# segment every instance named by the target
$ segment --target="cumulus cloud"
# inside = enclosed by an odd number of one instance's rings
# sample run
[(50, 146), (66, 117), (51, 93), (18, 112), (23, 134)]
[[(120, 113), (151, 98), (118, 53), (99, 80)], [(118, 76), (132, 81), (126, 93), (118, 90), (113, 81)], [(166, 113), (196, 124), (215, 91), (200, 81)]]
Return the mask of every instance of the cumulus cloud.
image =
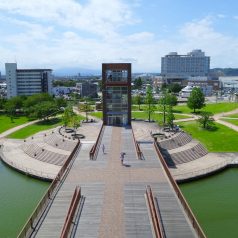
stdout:
[(134, 24), (136, 21), (128, 5), (119, 0), (90, 0), (85, 5), (81, 4), (77, 1), (73, 0), (56, 0), (52, 1), (46, 0), (39, 0), (35, 1), (27, 0), (4, 0), (0, 2), (0, 10), (16, 15), (29, 17), (33, 19), (43, 21), (41, 22), (55, 23), (61, 26), (71, 27), (73, 28), (91, 32), (97, 34), (104, 35), (114, 31), (116, 28), (126, 24)]
[[(2, 62), (13, 62), (17, 60), (20, 67), (43, 67), (56, 69), (67, 67), (85, 67), (95, 69), (100, 69), (102, 62), (120, 62), (124, 61), (133, 62), (133, 71), (147, 71), (160, 72), (161, 57), (172, 51), (177, 51), (181, 54), (185, 54), (194, 49), (202, 49), (207, 55), (211, 56), (211, 66), (222, 67), (237, 67), (236, 56), (238, 52), (238, 40), (236, 37), (228, 36), (218, 31), (214, 27), (214, 18), (208, 16), (202, 19), (188, 22), (173, 31), (173, 35), (166, 34), (166, 36), (156, 35), (162, 33), (157, 33), (144, 30), (122, 33), (121, 28), (134, 24), (140, 24), (140, 19), (138, 19), (133, 11), (133, 6), (139, 7), (141, 3), (140, 0), (133, 0), (131, 5), (122, 0), (90, 0), (83, 4), (73, 0), (56, 0), (52, 1), (40, 0), (35, 1), (27, 0), (0, 0), (1, 29), (0, 48)], [(9, 27), (15, 30), (9, 31)]]

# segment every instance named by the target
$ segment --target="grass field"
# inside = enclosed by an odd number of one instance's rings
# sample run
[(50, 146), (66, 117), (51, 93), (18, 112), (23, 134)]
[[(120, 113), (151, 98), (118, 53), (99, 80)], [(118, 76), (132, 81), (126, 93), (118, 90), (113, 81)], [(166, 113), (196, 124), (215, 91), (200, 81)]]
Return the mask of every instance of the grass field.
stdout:
[(234, 125), (238, 126), (238, 119), (228, 119), (222, 118), (222, 120), (230, 123)]
[(30, 125), (15, 132), (9, 135), (8, 138), (19, 139), (24, 139), (32, 135), (33, 135), (38, 132), (41, 131), (53, 128), (57, 126), (62, 124), (62, 120), (59, 118), (55, 118), (47, 121), (41, 121), (37, 123)]
[(96, 117), (100, 119), (102, 119), (102, 112), (100, 111), (96, 112), (92, 112), (88, 114), (95, 117)]
[[(208, 111), (213, 113), (214, 114), (225, 112), (231, 111), (237, 109), (238, 109), (238, 103), (214, 103), (212, 104), (205, 104), (207, 105), (203, 108), (199, 110), (195, 110), (198, 111)], [(185, 105), (179, 105), (174, 107), (173, 108), (174, 112), (183, 113), (191, 113), (194, 111), (190, 109)]]
[(224, 117), (234, 118), (238, 118), (238, 113), (234, 114), (233, 114), (225, 116)]
[(182, 122), (178, 123), (184, 131), (185, 131), (191, 134), (194, 139), (198, 139), (207, 148), (209, 152), (238, 152), (238, 132), (235, 131), (227, 127), (217, 123), (215, 123), (216, 129), (212, 131), (208, 131), (203, 129), (199, 126), (198, 122), (194, 121), (189, 121), (191, 122)]
[(10, 117), (7, 116), (3, 114), (0, 114), (0, 133), (4, 132), (5, 131), (14, 127), (18, 126), (27, 122), (29, 122), (29, 119), (27, 117), (23, 116), (15, 117), (12, 123)]
[[(218, 103), (208, 104), (207, 103), (205, 107), (199, 110), (195, 110), (198, 111), (208, 111), (213, 113), (214, 114), (231, 111), (237, 109), (238, 109), (238, 103), (222, 102), (224, 103)], [(178, 113), (184, 113), (189, 114), (194, 112), (189, 108), (188, 108), (186, 104), (183, 105), (178, 105), (173, 107), (173, 112)], [(132, 105), (132, 110), (137, 111), (138, 111), (138, 106), (136, 105)], [(144, 110), (146, 106), (145, 105), (141, 105), (141, 110)], [(159, 106), (157, 105), (155, 105), (156, 110), (160, 110)]]
[[(148, 114), (145, 112), (132, 112), (132, 118), (141, 119), (147, 120), (148, 118)], [(151, 115), (151, 119), (157, 121), (163, 121), (163, 114), (161, 113), (154, 113), (152, 114)], [(174, 114), (175, 118), (175, 120), (181, 119), (190, 118), (190, 117), (182, 115), (176, 114)]]
[[(146, 112), (140, 111), (142, 112), (132, 112), (132, 118), (140, 119), (144, 119), (144, 120), (148, 119), (148, 116)], [(161, 113), (155, 113), (151, 114), (151, 120), (160, 121), (164, 120), (163, 119), (163, 114)], [(89, 114), (93, 116), (94, 116), (98, 118), (102, 119), (102, 112), (93, 112)], [(182, 115), (176, 114), (175, 113), (175, 118), (176, 120), (179, 119), (189, 118), (190, 117)]]

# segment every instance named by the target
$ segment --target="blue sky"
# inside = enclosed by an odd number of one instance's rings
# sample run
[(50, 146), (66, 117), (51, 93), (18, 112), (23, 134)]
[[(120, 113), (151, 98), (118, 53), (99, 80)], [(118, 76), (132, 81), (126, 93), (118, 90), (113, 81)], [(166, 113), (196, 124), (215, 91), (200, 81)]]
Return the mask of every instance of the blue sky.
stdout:
[(101, 62), (132, 62), (133, 72), (160, 72), (161, 57), (172, 51), (176, 51), (180, 54), (185, 54), (194, 49), (202, 49), (211, 59), (211, 67), (238, 67), (238, 4), (236, 0), (137, 0), (36, 0), (0, 0), (0, 70), (4, 73), (4, 62), (17, 62), (19, 68), (38, 68), (43, 67), (57, 69), (75, 67), (101, 70)]

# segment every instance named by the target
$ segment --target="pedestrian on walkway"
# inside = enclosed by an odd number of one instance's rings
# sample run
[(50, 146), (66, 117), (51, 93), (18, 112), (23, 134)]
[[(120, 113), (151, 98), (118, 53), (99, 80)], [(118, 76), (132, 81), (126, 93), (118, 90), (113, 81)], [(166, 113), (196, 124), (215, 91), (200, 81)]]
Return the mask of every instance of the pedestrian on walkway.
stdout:
[(105, 145), (103, 143), (102, 148), (103, 154), (105, 154)]
[(125, 153), (123, 152), (121, 152), (120, 157), (121, 161), (121, 165), (124, 165), (124, 157)]

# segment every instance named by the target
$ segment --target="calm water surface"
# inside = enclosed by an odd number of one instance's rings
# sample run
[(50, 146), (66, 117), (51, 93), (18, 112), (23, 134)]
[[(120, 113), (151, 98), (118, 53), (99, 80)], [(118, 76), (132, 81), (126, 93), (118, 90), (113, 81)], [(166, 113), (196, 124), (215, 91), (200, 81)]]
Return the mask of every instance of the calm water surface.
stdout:
[(10, 168), (5, 165), (0, 161), (0, 238), (15, 238), (20, 231), (30, 215), (48, 187), (50, 183), (40, 181), (36, 179), (30, 178), (17, 172)]
[[(238, 237), (238, 168), (230, 169), (208, 178), (180, 185), (180, 187), (208, 238), (214, 238), (225, 237), (227, 238)], [(30, 178), (15, 171), (7, 167), (0, 160), (0, 237), (9, 238), (15, 238), (41, 198), (48, 187), (49, 183)]]
[(203, 179), (197, 181), (184, 184), (180, 185), (182, 191), (190, 205), (199, 222), (202, 227), (208, 238), (238, 238), (238, 168), (231, 168), (233, 169), (228, 169), (216, 175)]

